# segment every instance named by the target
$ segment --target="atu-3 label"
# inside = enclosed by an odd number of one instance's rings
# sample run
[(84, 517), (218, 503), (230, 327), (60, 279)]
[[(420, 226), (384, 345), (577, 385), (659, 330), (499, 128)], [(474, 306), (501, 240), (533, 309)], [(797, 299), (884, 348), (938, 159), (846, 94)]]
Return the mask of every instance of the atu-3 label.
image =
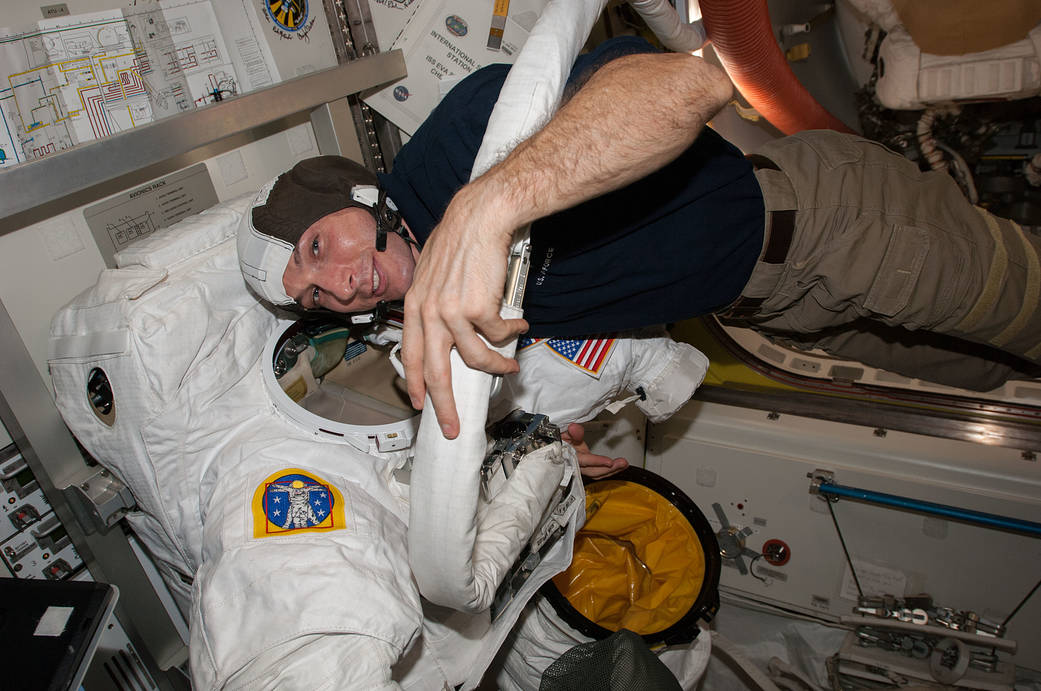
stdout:
[(67, 16), (70, 14), (67, 3), (56, 3), (58, 4), (45, 5), (40, 7), (42, 15), (46, 19)]
[(271, 20), (273, 32), (281, 38), (286, 40), (299, 39), (307, 41), (315, 22), (315, 17), (311, 16), (309, 0), (264, 0), (265, 15)]

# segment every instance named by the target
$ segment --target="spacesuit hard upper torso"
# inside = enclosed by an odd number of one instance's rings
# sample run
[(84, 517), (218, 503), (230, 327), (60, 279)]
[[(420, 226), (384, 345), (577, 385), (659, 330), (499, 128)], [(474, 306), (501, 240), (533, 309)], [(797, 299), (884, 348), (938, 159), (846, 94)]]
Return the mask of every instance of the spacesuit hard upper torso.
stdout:
[[(252, 296), (243, 285), (235, 253), (234, 230), (249, 199), (228, 202), (143, 241), (120, 256), (120, 269), (105, 271), (98, 283), (59, 313), (53, 321), (51, 370), (59, 409), (82, 444), (131, 488), (139, 507), (127, 518), (154, 558), (179, 607), (191, 622), (191, 672), (196, 688), (246, 687), (321, 688), (453, 685), (480, 671), (436, 657), (475, 657), (458, 643), (436, 641), (439, 629), (428, 617), (426, 639), (413, 647), (424, 627), (423, 608), (409, 571), (407, 552), (408, 489), (393, 474), (407, 459), (409, 450), (373, 454), (309, 433), (277, 411), (263, 383), (262, 349), (272, 333), (289, 325)], [(516, 407), (549, 415), (556, 425), (591, 418), (609, 402), (642, 390), (644, 411), (653, 418), (667, 415), (684, 402), (700, 381), (707, 363), (694, 349), (657, 337), (609, 339), (596, 361), (576, 357), (573, 343), (539, 341), (520, 351), (521, 375), (507, 380), (493, 408), (501, 414)], [(109, 415), (98, 415), (84, 394), (84, 383), (96, 369), (106, 373), (115, 404)]]

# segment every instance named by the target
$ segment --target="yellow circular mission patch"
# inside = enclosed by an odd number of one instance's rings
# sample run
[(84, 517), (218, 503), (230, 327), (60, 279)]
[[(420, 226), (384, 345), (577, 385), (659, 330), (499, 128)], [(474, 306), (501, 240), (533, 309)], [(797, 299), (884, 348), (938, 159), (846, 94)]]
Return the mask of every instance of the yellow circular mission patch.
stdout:
[(253, 519), (253, 537), (258, 538), (283, 536), (304, 533), (345, 529), (345, 503), (343, 495), (337, 487), (311, 472), (296, 468), (288, 468), (271, 475), (258, 485), (254, 492), (251, 504), (251, 511)]
[(576, 536), (572, 565), (553, 579), (554, 585), (575, 609), (589, 620), (611, 632), (626, 628), (640, 635), (656, 634), (675, 624), (697, 603), (705, 578), (705, 554), (700, 540), (689, 520), (664, 496), (642, 485), (631, 482), (606, 480), (586, 485), (587, 522)]
[(290, 32), (299, 30), (303, 27), (309, 16), (308, 0), (266, 0), (264, 7), (270, 19), (281, 28)]

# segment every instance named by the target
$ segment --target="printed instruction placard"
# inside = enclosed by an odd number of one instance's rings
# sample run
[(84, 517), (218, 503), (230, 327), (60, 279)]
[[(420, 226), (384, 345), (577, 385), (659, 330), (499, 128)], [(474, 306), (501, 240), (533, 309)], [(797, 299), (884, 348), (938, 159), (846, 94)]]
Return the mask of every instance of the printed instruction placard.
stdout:
[(139, 186), (84, 209), (84, 216), (107, 266), (115, 269), (115, 253), (124, 249), (137, 239), (150, 235), (158, 229), (167, 227), (186, 217), (200, 212), (216, 204), (218, 199), (206, 165), (199, 163), (188, 168)]
[(494, 12), (493, 3), (475, 3), (456, 0), (425, 0), (415, 12), (392, 47), (402, 49), (405, 58), (408, 76), (366, 98), (365, 102), (409, 135), (414, 132), (452, 86), (470, 73), (488, 64), (501, 63), (512, 64), (535, 24), (547, 0), (510, 0), (499, 49), (489, 48), (489, 33), (503, 22)]

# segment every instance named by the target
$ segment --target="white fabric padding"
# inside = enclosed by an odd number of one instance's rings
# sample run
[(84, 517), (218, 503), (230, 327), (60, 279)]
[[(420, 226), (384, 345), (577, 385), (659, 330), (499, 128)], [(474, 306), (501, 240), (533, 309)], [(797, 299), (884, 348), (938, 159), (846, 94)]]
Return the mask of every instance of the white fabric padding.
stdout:
[[(195, 579), (191, 635), (191, 664), (195, 688), (245, 688), (259, 678), (277, 678), (279, 665), (297, 661), (306, 654), (313, 680), (306, 689), (336, 680), (332, 688), (376, 688), (390, 680), (390, 665), (402, 655), (418, 632), (422, 618), (420, 602), (405, 565), (405, 522), (386, 506), (393, 501), (378, 471), (378, 460), (344, 445), (334, 445), (294, 438), (293, 426), (279, 424), (269, 416), (262, 427), (252, 428), (248, 439), (237, 439), (232, 453), (241, 454), (243, 470), (216, 486), (206, 521), (206, 554)], [(344, 494), (346, 514), (343, 529), (281, 537), (253, 537), (250, 499), (268, 476), (290, 466), (312, 472)], [(372, 663), (342, 666), (353, 643), (350, 635), (375, 642), (369, 646), (385, 653), (385, 667), (375, 668)], [(325, 638), (300, 649), (301, 639)], [(341, 638), (348, 651), (339, 648)]]
[[(702, 383), (709, 366), (708, 357), (689, 344), (675, 342), (668, 338), (654, 341), (633, 340), (633, 371), (630, 379), (632, 390), (641, 390), (647, 397), (634, 403), (653, 423), (663, 422), (670, 417), (691, 398), (694, 392)], [(651, 351), (657, 351), (654, 357), (649, 356)]]
[(115, 255), (115, 260), (118, 268), (137, 266), (156, 269), (175, 269), (180, 264), (206, 252), (227, 240), (235, 237), (243, 214), (255, 197), (255, 193), (247, 193), (217, 205), (184, 219), (177, 224), (177, 230), (158, 232), (136, 241)]
[[(286, 646), (264, 651), (248, 671), (229, 680), (229, 686), (239, 688), (262, 689), (306, 689), (310, 691), (334, 691), (348, 687), (368, 691), (382, 691), (400, 688), (391, 678), (391, 668), (398, 657), (393, 646), (374, 638), (363, 636), (312, 635), (299, 637)], [(424, 688), (431, 690), (448, 689), (443, 684), (436, 683)]]
[(900, 16), (893, 7), (891, 0), (845, 0), (858, 11), (863, 14), (868, 21), (876, 23), (888, 33), (901, 24)]
[[(424, 415), (420, 425), (410, 487), (409, 561), (421, 592), (432, 603), (470, 612), (479, 612), (490, 607), (497, 583), (480, 580), (474, 570), (474, 547), (477, 536), (477, 515), (480, 499), (480, 469), (486, 448), (484, 426), (491, 387), (491, 375), (469, 369), (454, 348), (450, 356), (453, 392), (460, 421), (460, 431), (456, 439), (448, 440), (443, 437), (434, 415)], [(429, 399), (424, 409), (433, 410)]]
[(1027, 38), (1005, 46), (982, 52), (942, 56), (922, 52), (904, 27), (894, 26), (882, 42), (879, 51), (879, 62), (885, 66), (880, 72), (876, 85), (877, 98), (883, 106), (893, 109), (918, 110), (930, 105), (973, 100), (1000, 100), (1026, 98), (1041, 93), (1041, 24), (1031, 31)]
[[(187, 230), (196, 237), (179, 241), (210, 248), (163, 268), (140, 256), (125, 268), (103, 271), (98, 282), (53, 317), (51, 328), (51, 350), (62, 357), (49, 360), (57, 405), (69, 427), (89, 451), (102, 462), (115, 462), (111, 468), (131, 490), (143, 510), (129, 518), (139, 531), (156, 538), (145, 542), (159, 560), (187, 578), (201, 561), (200, 497), (185, 498), (199, 483), (192, 471), (213, 463), (219, 448), (207, 448), (208, 433), (235, 429), (266, 409), (263, 398), (241, 398), (212, 412), (211, 426), (194, 426), (197, 406), (227, 394), (256, 363), (257, 343), (275, 326), (276, 318), (245, 290), (232, 240), (226, 239), (227, 223), (206, 224), (188, 220), (157, 234), (171, 237)], [(85, 382), (94, 366), (104, 369), (115, 396), (115, 423), (111, 428), (96, 417), (87, 400)], [(181, 578), (167, 570), (166, 577), (183, 611), (187, 611), (187, 591)], [(93, 345), (111, 346), (115, 334), (121, 334), (126, 346), (119, 353), (108, 347), (92, 350)], [(163, 457), (163, 448), (187, 444), (170, 458)], [(223, 219), (222, 212), (210, 216)]]
[(606, 0), (549, 0), (510, 70), (490, 117), (482, 143), (475, 158), (471, 179), (478, 177), (501, 160), (519, 143), (529, 137), (548, 122), (558, 107), (568, 76), (582, 46), (606, 4)]

